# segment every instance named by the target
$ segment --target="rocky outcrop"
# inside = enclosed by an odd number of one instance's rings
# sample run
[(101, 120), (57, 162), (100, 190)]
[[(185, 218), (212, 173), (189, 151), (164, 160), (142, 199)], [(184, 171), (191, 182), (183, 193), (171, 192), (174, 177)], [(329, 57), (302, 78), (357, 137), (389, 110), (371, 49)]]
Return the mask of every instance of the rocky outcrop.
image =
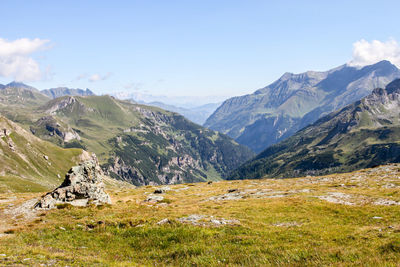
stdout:
[(96, 205), (105, 203), (112, 204), (109, 195), (104, 191), (103, 174), (96, 158), (94, 156), (92, 159), (81, 164), (81, 165), (72, 167), (66, 175), (64, 182), (59, 187), (43, 196), (39, 202), (35, 206), (35, 208), (44, 209), (50, 209), (55, 207), (59, 204), (70, 204), (76, 206), (86, 206), (90, 204), (94, 204)]

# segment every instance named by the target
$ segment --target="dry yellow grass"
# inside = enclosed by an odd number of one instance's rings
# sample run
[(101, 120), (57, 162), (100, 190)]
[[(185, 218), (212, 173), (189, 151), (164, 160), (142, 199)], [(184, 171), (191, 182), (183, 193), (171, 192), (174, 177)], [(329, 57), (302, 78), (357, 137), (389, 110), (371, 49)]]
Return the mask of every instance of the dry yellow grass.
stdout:
[[(30, 221), (25, 218), (4, 213), (10, 203), (31, 198), (34, 194), (15, 194), (17, 201), (9, 195), (0, 195), (0, 202), (2, 231), (12, 230), (12, 234), (5, 234), (0, 240), (0, 263), (33, 265), (48, 264), (76, 266), (191, 265), (235, 266), (280, 265), (300, 266), (305, 265), (334, 265), (338, 266), (359, 265), (375, 265), (398, 266), (400, 262), (400, 176), (400, 166), (395, 164), (352, 173), (327, 176), (277, 180), (248, 180), (207, 183), (174, 185), (162, 195), (164, 200), (155, 204), (144, 201), (159, 187), (148, 186), (131, 189), (109, 189), (114, 205), (108, 206), (82, 208), (60, 207), (61, 209), (38, 213), (36, 218)], [(181, 222), (180, 219), (192, 215), (202, 215), (196, 225)], [(161, 225), (157, 222), (167, 218), (168, 222)]]

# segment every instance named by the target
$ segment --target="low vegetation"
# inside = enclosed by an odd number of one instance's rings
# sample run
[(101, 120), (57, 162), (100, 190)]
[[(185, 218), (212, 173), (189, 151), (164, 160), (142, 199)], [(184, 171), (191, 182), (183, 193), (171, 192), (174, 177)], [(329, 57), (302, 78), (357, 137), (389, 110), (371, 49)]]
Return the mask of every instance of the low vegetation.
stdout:
[[(66, 205), (48, 212), (39, 212), (30, 220), (17, 213), (7, 213), (12, 203), (14, 212), (25, 201), (40, 194), (8, 194), (0, 195), (1, 222), (3, 234), (0, 240), (0, 264), (91, 266), (174, 265), (228, 266), (243, 265), (251, 266), (264, 265), (316, 266), (327, 265), (345, 266), (349, 265), (384, 266), (397, 266), (400, 261), (400, 215), (399, 211), (400, 197), (400, 165), (390, 165), (351, 173), (317, 177), (309, 177), (290, 179), (262, 179), (176, 185), (162, 188), (150, 186), (128, 189), (114, 188), (108, 189), (114, 204), (87, 208), (79, 208)], [(165, 201), (148, 201), (149, 196), (162, 196)]]

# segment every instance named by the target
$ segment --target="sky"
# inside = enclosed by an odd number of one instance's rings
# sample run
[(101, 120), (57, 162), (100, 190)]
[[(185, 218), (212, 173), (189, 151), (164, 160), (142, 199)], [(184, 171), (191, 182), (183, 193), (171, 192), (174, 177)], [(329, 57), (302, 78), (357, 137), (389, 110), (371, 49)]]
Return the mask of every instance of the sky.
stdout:
[(98, 94), (111, 94), (119, 92), (174, 96), (213, 96), (226, 97), (250, 93), (269, 84), (286, 72), (300, 73), (310, 70), (323, 71), (347, 63), (355, 65), (366, 65), (387, 58), (400, 67), (400, 26), (398, 16), (400, 1), (348, 1), (285, 1), (185, 0), (99, 1), (40, 1), (1, 0), (0, 5), (0, 83), (4, 84), (16, 79), (40, 89), (64, 86), (71, 88), (89, 88)]

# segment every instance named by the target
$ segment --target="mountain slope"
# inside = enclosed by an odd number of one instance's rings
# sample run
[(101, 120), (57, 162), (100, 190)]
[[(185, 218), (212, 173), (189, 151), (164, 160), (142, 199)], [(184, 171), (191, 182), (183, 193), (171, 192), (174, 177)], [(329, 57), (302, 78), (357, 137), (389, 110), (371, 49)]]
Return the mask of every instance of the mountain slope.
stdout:
[(205, 126), (226, 134), (257, 152), (290, 136), (300, 129), (315, 121), (322, 116), (360, 99), (370, 93), (375, 87), (383, 87), (388, 83), (396, 78), (400, 77), (400, 71), (388, 61), (382, 61), (373, 65), (360, 68), (344, 65), (326, 72), (315, 72), (311, 71), (300, 74), (285, 73), (280, 79), (268, 86), (248, 95), (236, 97), (226, 100), (206, 121)]
[(254, 159), (240, 167), (229, 178), (231, 179), (260, 178), (264, 176), (271, 177), (291, 177), (312, 174), (312, 175), (348, 171), (393, 162), (400, 162), (400, 78), (387, 85), (385, 89), (378, 88), (373, 90), (372, 94), (360, 100), (326, 116), (287, 139), (266, 149)]
[(51, 189), (58, 185), (61, 181), (64, 174), (74, 165), (78, 162), (83, 151), (80, 149), (66, 149), (58, 147), (48, 142), (46, 142), (34, 136), (19, 126), (0, 115), (0, 193), (11, 192), (43, 191)]
[(68, 96), (52, 100), (36, 110), (37, 116), (42, 116), (29, 126), (31, 131), (40, 137), (66, 147), (80, 147), (96, 153), (103, 167), (112, 177), (128, 181), (136, 185), (149, 184), (164, 184), (200, 181), (212, 179), (219, 179), (253, 156), (252, 152), (247, 148), (238, 144), (228, 137), (190, 122), (181, 115), (153, 107), (135, 104), (125, 101), (121, 101), (109, 96), (98, 96), (74, 97)]
[(73, 89), (65, 87), (56, 87), (58, 88), (53, 88), (49, 89), (41, 90), (41, 93), (44, 94), (53, 99), (60, 97), (69, 95), (70, 96), (87, 96), (94, 95), (94, 94), (91, 90), (87, 89), (86, 90), (80, 89)]

